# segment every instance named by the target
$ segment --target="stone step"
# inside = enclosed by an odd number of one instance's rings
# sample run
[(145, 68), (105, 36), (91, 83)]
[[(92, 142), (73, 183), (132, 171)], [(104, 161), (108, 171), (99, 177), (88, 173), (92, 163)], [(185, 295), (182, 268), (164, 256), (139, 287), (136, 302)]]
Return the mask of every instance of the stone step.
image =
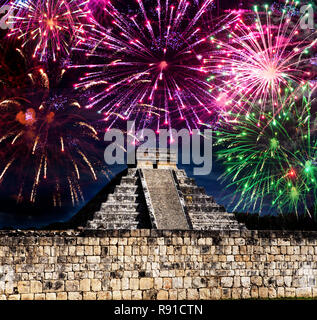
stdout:
[(230, 226), (224, 225), (226, 226), (209, 225), (201, 226), (202, 225), (197, 225), (193, 224), (193, 228), (196, 230), (210, 231), (227, 230), (234, 231), (238, 231), (242, 229), (239, 227), (234, 226)]
[(178, 229), (185, 230), (189, 229), (188, 223), (185, 216), (184, 210), (181, 203), (178, 192), (175, 186), (174, 178), (171, 170), (142, 169), (142, 175), (144, 178), (149, 196), (149, 201), (153, 209), (156, 224), (159, 229)]
[(218, 220), (210, 219), (196, 219), (191, 217), (191, 221), (196, 224), (213, 224), (217, 223), (222, 224), (237, 224), (237, 222), (233, 220), (227, 219), (216, 219)]
[(216, 204), (212, 205), (213, 204), (200, 206), (196, 205), (193, 205), (187, 204), (186, 207), (189, 213), (213, 213), (222, 212), (222, 213), (226, 212), (225, 208), (217, 205)]
[(197, 187), (197, 185), (194, 179), (188, 179), (190, 178), (184, 179), (182, 178), (178, 180), (178, 183), (180, 187)]
[(137, 185), (127, 186), (117, 185), (119, 186), (116, 186), (114, 190), (114, 194), (122, 194), (120, 193), (125, 194), (136, 194), (138, 187)]
[(114, 223), (102, 222), (94, 221), (90, 223), (89, 222), (86, 228), (89, 229), (107, 229), (105, 230), (112, 229), (110, 230), (125, 229), (129, 230), (132, 229), (137, 229), (139, 222), (128, 222), (123, 221), (119, 223)]
[[(194, 210), (187, 208), (188, 209), (187, 211), (190, 215), (199, 216), (203, 216), (208, 215), (212, 216), (217, 217), (225, 216), (230, 217), (235, 220), (236, 220), (235, 215), (233, 213), (229, 213), (225, 211), (211, 211), (213, 212), (206, 211)], [(210, 209), (214, 207), (209, 208)]]
[(224, 220), (231, 221), (236, 221), (234, 216), (229, 215), (225, 215), (220, 213), (221, 214), (189, 214), (191, 218), (191, 219), (200, 220), (204, 220), (206, 219), (210, 221)]
[(134, 216), (136, 217), (141, 214), (140, 212), (136, 211), (107, 211), (101, 212), (99, 211), (94, 214), (94, 219), (103, 219), (103, 217), (108, 216), (112, 217), (112, 219), (115, 219), (116, 216)]
[(141, 218), (139, 214), (136, 215), (118, 215), (114, 217), (110, 215), (107, 215), (102, 218), (102, 221), (105, 222), (114, 223), (114, 222), (118, 223), (129, 222), (140, 222), (140, 220), (142, 217), (141, 215)]
[(133, 177), (137, 176), (137, 169), (135, 168), (129, 168), (126, 176), (129, 177)]
[(120, 186), (128, 188), (134, 187), (138, 185), (138, 183), (137, 182), (133, 183), (122, 182), (124, 183), (120, 184)]
[(119, 213), (100, 213), (98, 212), (94, 214), (94, 220), (110, 221), (119, 220), (124, 220), (126, 219), (130, 221), (134, 219), (136, 222), (137, 218), (141, 215), (142, 216), (139, 212), (127, 213), (117, 212)]
[(121, 178), (120, 186), (121, 185), (134, 185), (138, 182), (138, 178), (136, 176), (134, 177), (125, 176)]
[(109, 194), (108, 197), (107, 202), (117, 202), (121, 203), (124, 202), (124, 203), (128, 202), (132, 202), (132, 203), (136, 202), (137, 199), (139, 195), (137, 194), (119, 194), (113, 193), (115, 194)]
[(238, 226), (239, 225), (238, 221), (219, 220), (214, 220), (212, 221), (195, 221), (194, 224), (199, 225), (226, 225), (230, 226), (234, 225)]
[(223, 207), (215, 202), (211, 200), (206, 199), (194, 200), (190, 197), (189, 196), (185, 196), (183, 197), (187, 206), (205, 207), (222, 208), (220, 209), (222, 212), (223, 208)]
[(181, 185), (180, 190), (184, 196), (201, 195), (206, 195), (205, 190), (203, 187), (187, 187), (189, 186), (182, 187)]
[(119, 204), (115, 202), (105, 202), (107, 203), (103, 203), (101, 206), (100, 212), (108, 211), (113, 212), (111, 211), (120, 212), (118, 211), (128, 212), (132, 211), (137, 212), (139, 207), (142, 206), (138, 203), (123, 203)]
[(174, 171), (176, 172), (175, 173), (177, 177), (187, 177), (187, 175), (184, 169), (178, 169)]
[(192, 194), (188, 195), (184, 195), (185, 199), (187, 198), (191, 200), (194, 203), (198, 203), (196, 204), (203, 203), (215, 203), (213, 198), (207, 195), (200, 194), (202, 195), (195, 194)]

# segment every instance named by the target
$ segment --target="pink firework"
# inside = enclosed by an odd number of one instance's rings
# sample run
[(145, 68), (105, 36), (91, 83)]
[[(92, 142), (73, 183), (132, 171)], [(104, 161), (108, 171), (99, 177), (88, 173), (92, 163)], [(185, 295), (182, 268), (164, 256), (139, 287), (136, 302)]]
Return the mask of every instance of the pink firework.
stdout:
[(268, 5), (264, 5), (263, 9), (255, 5), (254, 12), (232, 12), (228, 17), (229, 22), (224, 24), (223, 29), (224, 36), (211, 37), (210, 41), (214, 48), (209, 61), (213, 66), (211, 78), (217, 83), (217, 88), (214, 92), (214, 96), (220, 105), (228, 111), (241, 112), (246, 112), (255, 105), (263, 110), (271, 109), (274, 113), (278, 112), (282, 104), (283, 98), (287, 92), (292, 90), (313, 76), (310, 60), (312, 55), (312, 51), (316, 49), (316, 30), (301, 30), (301, 24), (302, 15), (292, 17), (287, 9), (276, 12), (270, 9)]
[(72, 44), (76, 34), (83, 32), (83, 22), (85, 17), (88, 13), (87, 5), (90, 1), (68, 0), (30, 0), (22, 1), (18, 0), (11, 3), (14, 13), (10, 20), (13, 27), (8, 36), (17, 38), (22, 40), (22, 47), (29, 46), (33, 51), (33, 58), (37, 57), (42, 61), (51, 59), (54, 61), (62, 54), (69, 54), (69, 49)]
[(83, 38), (81, 49), (90, 60), (88, 64), (71, 66), (75, 68), (85, 68), (89, 70), (74, 88), (92, 91), (90, 102), (87, 108), (97, 107), (99, 113), (104, 113), (108, 130), (119, 120), (137, 120), (139, 128), (148, 125), (156, 127), (158, 132), (161, 125), (171, 127), (172, 123), (179, 122), (191, 129), (199, 126), (203, 123), (209, 123), (213, 120), (212, 93), (212, 85), (207, 81), (208, 67), (205, 63), (209, 52), (208, 36), (210, 35), (209, 24), (213, 0), (204, 0), (199, 3), (192, 4), (188, 1), (182, 0), (158, 0), (154, 8), (152, 2), (137, 0), (136, 8), (133, 13), (127, 14), (122, 11), (122, 4), (115, 5), (113, 1), (104, 1), (105, 21), (113, 21), (110, 25), (106, 23), (100, 24), (91, 19), (96, 25), (89, 30), (87, 41)]

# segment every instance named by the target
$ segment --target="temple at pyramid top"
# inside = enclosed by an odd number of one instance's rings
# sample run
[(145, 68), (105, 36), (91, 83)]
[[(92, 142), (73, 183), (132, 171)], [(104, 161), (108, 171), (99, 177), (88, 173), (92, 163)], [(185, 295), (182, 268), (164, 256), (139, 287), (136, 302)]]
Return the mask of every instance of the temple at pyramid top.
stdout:
[(233, 214), (226, 212), (225, 208), (217, 204), (212, 196), (208, 196), (203, 188), (197, 186), (194, 179), (188, 177), (184, 171), (177, 168), (177, 153), (170, 149), (139, 149), (136, 154), (137, 165), (126, 169), (117, 176), (76, 215), (66, 224), (70, 227), (82, 227), (86, 229), (98, 229), (102, 230), (113, 229), (146, 229), (179, 230), (239, 230), (246, 227), (238, 222)]
[(158, 149), (154, 148), (150, 148), (146, 149), (139, 148), (136, 153), (137, 168), (160, 169), (177, 169), (177, 155), (176, 151), (172, 149), (162, 148)]

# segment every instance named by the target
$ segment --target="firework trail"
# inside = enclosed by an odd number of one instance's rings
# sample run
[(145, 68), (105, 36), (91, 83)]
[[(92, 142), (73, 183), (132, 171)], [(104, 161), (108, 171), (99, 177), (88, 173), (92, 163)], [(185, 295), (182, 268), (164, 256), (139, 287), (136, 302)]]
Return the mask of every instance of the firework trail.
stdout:
[(69, 49), (73, 44), (76, 34), (83, 34), (84, 21), (89, 11), (87, 7), (89, 0), (84, 1), (72, 0), (16, 0), (11, 3), (14, 14), (10, 17), (10, 21), (13, 27), (8, 36), (12, 38), (22, 39), (22, 48), (29, 46), (33, 51), (33, 58), (37, 58), (41, 61), (51, 60), (56, 61), (60, 56), (69, 54)]
[(272, 9), (267, 5), (263, 5), (263, 10), (258, 6), (254, 6), (254, 12), (236, 11), (229, 14), (222, 28), (223, 32), (218, 32), (217, 36), (212, 36), (210, 40), (214, 49), (208, 63), (212, 63), (213, 69), (209, 79), (214, 80), (217, 84), (214, 91), (214, 97), (223, 110), (237, 112), (247, 112), (255, 106), (265, 111), (269, 109), (274, 113), (280, 113), (279, 106), (283, 105), (284, 94), (291, 90), (314, 76), (311, 64), (311, 58), (317, 46), (316, 31), (312, 30), (301, 30), (300, 23), (302, 18), (301, 14), (290, 16), (290, 6), (299, 11), (298, 2), (292, 3), (287, 1), (285, 6), (280, 10)]
[(0, 95), (1, 99), (2, 99), (13, 94), (14, 91), (30, 84), (31, 82), (30, 74), (32, 68), (28, 69), (25, 63), (25, 58), (21, 50), (17, 48), (10, 43), (0, 40)]
[(272, 111), (264, 112), (260, 109), (254, 109), (251, 113), (234, 115), (232, 123), (223, 123), (222, 129), (216, 133), (217, 144), (223, 147), (218, 153), (218, 158), (224, 162), (226, 170), (222, 177), (224, 181), (231, 181), (228, 186), (235, 186), (237, 190), (236, 195), (239, 199), (236, 205), (235, 209), (242, 205), (244, 209), (248, 208), (254, 210), (258, 207), (262, 210), (267, 200), (271, 201), (272, 206), (276, 208), (281, 212), (296, 212), (303, 211), (310, 214), (311, 205), (316, 201), (317, 181), (317, 169), (316, 164), (317, 150), (316, 111), (312, 107), (314, 102), (313, 93), (317, 91), (307, 83), (284, 98), (283, 105), (280, 112), (274, 115)]
[[(89, 176), (92, 180), (97, 180), (99, 171), (97, 152), (96, 152), (99, 139), (97, 130), (91, 125), (86, 111), (75, 98), (64, 91), (53, 90), (50, 86), (50, 81), (44, 69), (34, 67), (27, 73), (28, 83), (22, 83), (19, 90), (14, 90), (15, 96), (0, 98), (0, 184), (3, 185), (7, 175), (14, 175), (16, 183), (16, 191), (18, 202), (25, 201), (35, 202), (40, 187), (52, 188), (54, 206), (60, 206), (63, 200), (68, 194), (74, 205), (83, 200), (83, 193), (79, 184)], [(25, 57), (21, 57), (22, 61), (26, 61)], [(8, 94), (8, 90), (2, 91)]]
[(84, 68), (88, 70), (85, 75), (74, 88), (84, 90), (95, 89), (86, 108), (96, 108), (98, 112), (104, 114), (108, 130), (118, 121), (137, 120), (139, 129), (151, 124), (158, 132), (161, 125), (171, 129), (172, 123), (180, 123), (190, 129), (199, 127), (202, 122), (210, 122), (213, 118), (212, 94), (209, 92), (213, 87), (206, 79), (209, 70), (205, 63), (209, 50), (209, 45), (207, 40), (209, 24), (202, 25), (202, 21), (210, 16), (213, 0), (205, 0), (195, 4), (182, 0), (178, 1), (170, 0), (157, 0), (156, 5), (153, 9), (153, 2), (137, 0), (138, 9), (130, 14), (125, 14), (119, 5), (114, 5), (115, 1), (104, 1), (104, 12), (107, 20), (112, 20), (111, 25), (102, 25), (92, 19), (91, 23), (95, 22), (95, 27), (89, 30), (87, 40), (82, 39), (82, 45), (78, 50), (84, 52), (91, 63), (74, 65), (73, 68)]

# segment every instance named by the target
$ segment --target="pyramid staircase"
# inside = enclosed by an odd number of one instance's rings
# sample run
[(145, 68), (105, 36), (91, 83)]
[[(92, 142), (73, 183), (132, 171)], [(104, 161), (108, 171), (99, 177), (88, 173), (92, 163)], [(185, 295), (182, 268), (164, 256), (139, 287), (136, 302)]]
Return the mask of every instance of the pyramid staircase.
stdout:
[(110, 188), (99, 194), (83, 212), (89, 212), (80, 216), (81, 225), (86, 229), (100, 230), (115, 229), (145, 229), (180, 230), (238, 230), (245, 229), (244, 224), (240, 224), (235, 218), (234, 214), (227, 213), (224, 207), (217, 204), (212, 196), (207, 195), (204, 188), (197, 186), (195, 180), (187, 176), (185, 170), (179, 170), (176, 165), (176, 155), (172, 154), (162, 160), (157, 158), (161, 156), (155, 148), (150, 155), (150, 161), (139, 155), (139, 160), (136, 168), (129, 168), (117, 177)]
[(122, 177), (120, 184), (117, 185), (113, 193), (108, 195), (107, 200), (101, 204), (100, 210), (94, 213), (93, 219), (88, 221), (86, 227), (88, 229), (138, 229), (149, 228), (151, 225), (148, 217), (148, 213), (145, 202), (141, 184), (137, 169), (129, 168), (127, 175)]
[(184, 170), (174, 170), (174, 176), (184, 204), (184, 209), (192, 224), (192, 228), (195, 230), (238, 230), (245, 229), (244, 224), (239, 224), (233, 213), (227, 213), (224, 207), (216, 203), (213, 197), (207, 195), (204, 188), (197, 186), (195, 180), (187, 176)]

